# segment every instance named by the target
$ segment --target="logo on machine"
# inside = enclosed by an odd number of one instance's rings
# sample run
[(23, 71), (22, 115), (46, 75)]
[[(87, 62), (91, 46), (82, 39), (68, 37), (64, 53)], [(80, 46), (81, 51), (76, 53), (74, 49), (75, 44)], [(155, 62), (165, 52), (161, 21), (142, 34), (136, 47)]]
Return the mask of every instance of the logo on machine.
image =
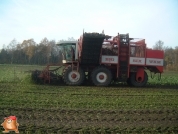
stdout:
[(134, 57), (130, 57), (130, 64), (134, 64), (139, 65), (137, 64), (141, 65), (144, 65), (145, 63), (145, 58), (140, 58)]
[(104, 63), (110, 63), (117, 64), (118, 62), (118, 57), (116, 56), (110, 56), (102, 55), (102, 57), (101, 62)]
[(146, 65), (152, 65), (163, 66), (163, 59), (149, 58), (147, 58), (146, 61)]
[(156, 64), (154, 63), (160, 64), (161, 62), (162, 61), (154, 60), (149, 60), (149, 63), (153, 63)]
[(105, 58), (105, 61), (110, 62), (114, 61), (114, 58)]
[(139, 59), (133, 59), (133, 62), (136, 63), (141, 63), (143, 61)]

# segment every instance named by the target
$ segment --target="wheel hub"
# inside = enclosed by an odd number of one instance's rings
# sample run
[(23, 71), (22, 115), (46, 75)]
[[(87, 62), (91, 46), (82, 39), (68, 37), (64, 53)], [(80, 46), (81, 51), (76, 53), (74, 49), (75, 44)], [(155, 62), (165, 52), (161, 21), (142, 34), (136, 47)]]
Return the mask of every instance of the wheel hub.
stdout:
[(103, 72), (99, 72), (96, 76), (96, 80), (100, 83), (102, 83), (106, 82), (107, 78), (107, 74)]
[(80, 73), (76, 71), (71, 71), (73, 72), (70, 72), (68, 76), (69, 80), (69, 81), (73, 82), (77, 82), (80, 78)]
[(102, 80), (104, 79), (104, 75), (99, 75), (99, 79)]
[(74, 80), (77, 76), (74, 72), (71, 76)]

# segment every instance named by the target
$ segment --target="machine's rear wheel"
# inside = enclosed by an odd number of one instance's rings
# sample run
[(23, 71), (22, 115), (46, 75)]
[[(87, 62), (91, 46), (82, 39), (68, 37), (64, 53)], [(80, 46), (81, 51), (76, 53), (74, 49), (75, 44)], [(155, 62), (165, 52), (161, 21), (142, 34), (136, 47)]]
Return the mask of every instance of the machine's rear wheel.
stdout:
[[(127, 81), (126, 81), (129, 86), (133, 86), (131, 82), (131, 78), (128, 78)], [(132, 74), (133, 73), (130, 73), (130, 77)]]
[(82, 84), (85, 78), (85, 76), (84, 72), (80, 67), (77, 72), (77, 68), (76, 67), (72, 69), (71, 65), (70, 67), (69, 65), (68, 67), (64, 69), (63, 75), (63, 79), (64, 81), (67, 85), (71, 85), (75, 86), (80, 85)]
[(131, 73), (130, 78), (128, 80), (130, 84), (128, 85), (132, 85), (136, 87), (140, 87), (145, 86), (148, 80), (148, 76), (146, 72), (144, 72), (144, 77), (142, 81), (137, 81), (136, 78), (136, 71), (135, 73)]
[(91, 75), (92, 81), (96, 86), (108, 86), (111, 82), (112, 78), (112, 74), (110, 70), (108, 68), (104, 67), (100, 66), (102, 67), (98, 67), (93, 70)]

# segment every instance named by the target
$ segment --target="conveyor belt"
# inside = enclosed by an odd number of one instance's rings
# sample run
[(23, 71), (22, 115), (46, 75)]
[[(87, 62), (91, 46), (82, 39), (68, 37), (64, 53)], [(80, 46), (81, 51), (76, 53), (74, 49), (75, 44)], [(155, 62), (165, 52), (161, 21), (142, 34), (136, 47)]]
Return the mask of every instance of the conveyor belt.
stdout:
[(94, 33), (84, 33), (83, 36), (82, 47), (81, 60), (81, 64), (90, 64), (94, 65), (99, 64), (100, 55), (103, 41), (104, 41), (105, 37), (105, 35), (104, 34)]

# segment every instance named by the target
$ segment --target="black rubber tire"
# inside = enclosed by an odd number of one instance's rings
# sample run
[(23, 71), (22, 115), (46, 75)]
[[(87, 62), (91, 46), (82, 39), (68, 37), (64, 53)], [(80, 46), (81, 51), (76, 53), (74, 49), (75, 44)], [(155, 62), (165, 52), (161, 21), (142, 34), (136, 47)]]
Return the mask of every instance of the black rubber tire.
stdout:
[(141, 82), (137, 82), (135, 78), (136, 78), (136, 71), (135, 73), (131, 73), (130, 78), (129, 77), (130, 81), (129, 79), (130, 85), (137, 87), (142, 87), (146, 85), (148, 80), (148, 76), (146, 72), (144, 70), (144, 80)]
[[(91, 76), (92, 81), (94, 85), (99, 86), (107, 86), (111, 83), (112, 79), (112, 75), (111, 71), (107, 68), (102, 66), (98, 66), (100, 67), (97, 67), (92, 71)], [(97, 74), (99, 73), (104, 73), (107, 77), (105, 81), (103, 82), (98, 81), (97, 78)]]
[[(126, 82), (128, 82), (126, 83), (130, 86), (133, 86), (131, 82), (131, 78), (129, 77)], [(131, 77), (132, 73), (132, 71), (130, 74)]]
[(41, 71), (37, 70), (33, 71), (32, 70), (31, 77), (32, 81), (37, 84), (42, 84), (43, 82), (43, 80), (38, 77), (41, 73)]
[[(79, 68), (78, 73), (76, 69), (75, 67), (73, 70), (72, 69), (72, 68), (73, 67), (69, 66), (65, 68), (63, 72), (63, 80), (65, 84), (75, 86), (81, 85), (84, 81), (85, 79), (85, 75), (84, 71), (80, 68)], [(75, 72), (76, 72), (80, 75), (78, 80), (76, 81), (71, 81), (69, 77), (71, 76), (69, 76), (72, 71), (74, 71)]]

